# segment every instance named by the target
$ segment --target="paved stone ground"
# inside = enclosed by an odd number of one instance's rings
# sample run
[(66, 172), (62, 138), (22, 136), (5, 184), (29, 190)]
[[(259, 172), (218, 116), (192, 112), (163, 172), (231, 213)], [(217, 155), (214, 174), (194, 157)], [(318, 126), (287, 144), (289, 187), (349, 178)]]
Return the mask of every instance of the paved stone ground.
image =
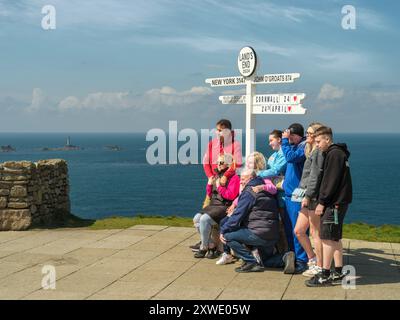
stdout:
[[(192, 228), (167, 227), (163, 226), (135, 226), (129, 229), (119, 230), (102, 230), (98, 231), (79, 229), (34, 230), (21, 232), (0, 232), (0, 299), (331, 299), (400, 299), (400, 270), (399, 266), (400, 244), (388, 243), (376, 243), (353, 240), (343, 240), (346, 249), (345, 264), (355, 265), (357, 272), (356, 289), (346, 290), (339, 286), (327, 288), (307, 288), (304, 284), (305, 277), (301, 275), (285, 275), (279, 270), (268, 270), (262, 273), (238, 274), (233, 270), (238, 264), (223, 266), (215, 266), (215, 260), (195, 259), (187, 245), (197, 242), (198, 237)], [(57, 278), (55, 290), (42, 290), (41, 285), (43, 276), (42, 269), (44, 265), (55, 265)]]

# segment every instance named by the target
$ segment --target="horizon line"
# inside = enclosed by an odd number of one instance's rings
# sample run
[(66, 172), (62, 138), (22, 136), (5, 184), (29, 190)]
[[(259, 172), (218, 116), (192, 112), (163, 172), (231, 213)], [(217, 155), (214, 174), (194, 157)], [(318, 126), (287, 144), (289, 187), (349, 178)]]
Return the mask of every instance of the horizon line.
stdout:
[[(46, 134), (146, 134), (146, 131), (76, 131), (72, 132), (68, 131), (0, 131), (0, 134), (7, 134), (11, 133), (18, 134), (33, 134), (37, 133)], [(333, 134), (400, 134), (400, 131), (393, 131), (373, 132), (375, 131), (367, 132), (363, 131), (357, 132), (337, 131)], [(264, 134), (267, 132), (262, 132), (256, 131), (256, 134)], [(198, 132), (203, 129), (198, 130), (194, 129), (197, 133)], [(155, 129), (161, 129), (160, 127)], [(212, 130), (211, 128), (207, 130)], [(244, 133), (245, 130), (242, 129)]]

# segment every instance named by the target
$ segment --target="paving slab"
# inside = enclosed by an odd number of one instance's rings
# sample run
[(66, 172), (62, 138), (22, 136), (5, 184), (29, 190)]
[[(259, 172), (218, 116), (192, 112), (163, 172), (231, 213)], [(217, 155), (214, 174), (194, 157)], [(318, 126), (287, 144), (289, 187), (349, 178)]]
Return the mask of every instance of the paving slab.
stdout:
[[(255, 299), (314, 299), (400, 299), (400, 245), (392, 243), (377, 243), (357, 240), (343, 239), (344, 262), (356, 268), (355, 282), (356, 289), (346, 289), (341, 286), (326, 288), (307, 288), (304, 284), (306, 278), (301, 275), (284, 275), (280, 269), (268, 269), (260, 273), (238, 274), (234, 270), (241, 262), (223, 266), (215, 265), (216, 260), (206, 259), (195, 259), (188, 246), (198, 242), (199, 236), (193, 228), (139, 225), (128, 229), (97, 230), (73, 229), (30, 230), (22, 232), (0, 232), (0, 299), (88, 299), (92, 300), (117, 299), (230, 299), (238, 300)], [(56, 290), (43, 290), (41, 282), (44, 276), (41, 269), (47, 265), (54, 266), (56, 271)]]
[(283, 296), (283, 300), (344, 300), (345, 298), (346, 290), (341, 287), (343, 286), (336, 286), (320, 288), (309, 288), (305, 286), (305, 281), (310, 278), (307, 278), (301, 275), (294, 275), (291, 280)]
[(218, 298), (224, 287), (211, 287), (203, 283), (203, 285), (187, 285), (183, 286), (177, 285), (173, 285), (169, 286), (153, 297), (153, 299), (160, 300), (214, 300)]
[(41, 288), (41, 284), (43, 276), (41, 267), (35, 266), (34, 267), (28, 268), (12, 274), (3, 279), (0, 280), (0, 299), (21, 299), (26, 295), (32, 292)]
[(163, 230), (167, 228), (168, 228), (168, 226), (150, 225), (136, 225), (129, 228), (130, 229), (149, 230), (158, 231)]
[(350, 289), (346, 290), (346, 299), (349, 300), (382, 300), (380, 299), (389, 300), (400, 300), (400, 287), (395, 284), (392, 286), (379, 284), (381, 285), (372, 285), (360, 286), (356, 285), (355, 289)]
[(8, 261), (4, 261), (0, 262), (0, 280), (6, 278), (10, 275), (14, 273), (16, 273), (26, 268), (26, 266), (27, 265), (16, 262)]
[(118, 275), (112, 275), (96, 274), (83, 272), (80, 270), (62, 279), (57, 281), (56, 285), (56, 289), (58, 290), (70, 292), (79, 292), (88, 296), (93, 294), (115, 282), (119, 277)]
[(25, 236), (33, 235), (34, 234), (40, 231), (29, 231), (29, 233), (25, 233), (21, 231), (3, 231), (1, 232), (0, 233), (0, 244), (5, 243), (11, 241), (15, 239), (19, 239)]
[(349, 247), (353, 250), (356, 249), (363, 249), (367, 248), (371, 250), (373, 249), (378, 250), (380, 250), (386, 252), (392, 252), (392, 248), (391, 243), (387, 242), (374, 242), (359, 240), (352, 239), (351, 238)]
[[(103, 296), (107, 297), (114, 296), (121, 297), (119, 296), (124, 296), (128, 299), (149, 299), (154, 296), (163, 289), (165, 285), (161, 282), (136, 282), (116, 281), (108, 287), (97, 292), (94, 297), (99, 296)], [(88, 297), (90, 299), (93, 297)]]
[(132, 282), (157, 283), (161, 283), (166, 286), (167, 285), (179, 277), (183, 272), (178, 270), (171, 271), (147, 270), (141, 269), (137, 269), (118, 279), (121, 281)]
[(82, 300), (88, 297), (88, 296), (87, 292), (86, 294), (82, 292), (73, 292), (63, 291), (55, 289), (55, 290), (50, 289), (46, 290), (41, 289), (41, 290), (36, 291), (22, 298), (22, 300)]
[(151, 251), (143, 250), (136, 248), (130, 248), (128, 247), (127, 249), (119, 250), (113, 255), (114, 258), (131, 259), (139, 259), (148, 261), (160, 255), (160, 253), (155, 251)]

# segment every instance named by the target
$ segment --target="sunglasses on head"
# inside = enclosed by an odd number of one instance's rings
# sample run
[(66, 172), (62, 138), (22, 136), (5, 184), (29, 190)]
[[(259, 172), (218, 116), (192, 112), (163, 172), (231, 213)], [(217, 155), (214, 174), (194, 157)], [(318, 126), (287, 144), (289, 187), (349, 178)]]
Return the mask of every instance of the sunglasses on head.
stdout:
[(220, 161), (219, 160), (218, 165), (224, 165), (226, 163), (224, 161)]

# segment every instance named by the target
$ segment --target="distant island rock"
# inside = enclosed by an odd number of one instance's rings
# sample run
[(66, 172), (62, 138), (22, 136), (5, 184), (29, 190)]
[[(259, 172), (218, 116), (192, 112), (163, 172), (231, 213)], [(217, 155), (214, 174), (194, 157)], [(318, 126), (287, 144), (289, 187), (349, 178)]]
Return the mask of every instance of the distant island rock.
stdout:
[(0, 146), (0, 151), (3, 152), (14, 152), (17, 150), (10, 145), (5, 145), (7, 146)]
[(78, 146), (72, 145), (70, 142), (70, 137), (68, 136), (66, 143), (66, 145), (62, 147), (53, 148), (45, 147), (40, 150), (43, 151), (72, 151), (80, 150), (84, 149)]
[(116, 145), (107, 145), (106, 144), (105, 149), (112, 151), (121, 151), (122, 149), (120, 146)]

